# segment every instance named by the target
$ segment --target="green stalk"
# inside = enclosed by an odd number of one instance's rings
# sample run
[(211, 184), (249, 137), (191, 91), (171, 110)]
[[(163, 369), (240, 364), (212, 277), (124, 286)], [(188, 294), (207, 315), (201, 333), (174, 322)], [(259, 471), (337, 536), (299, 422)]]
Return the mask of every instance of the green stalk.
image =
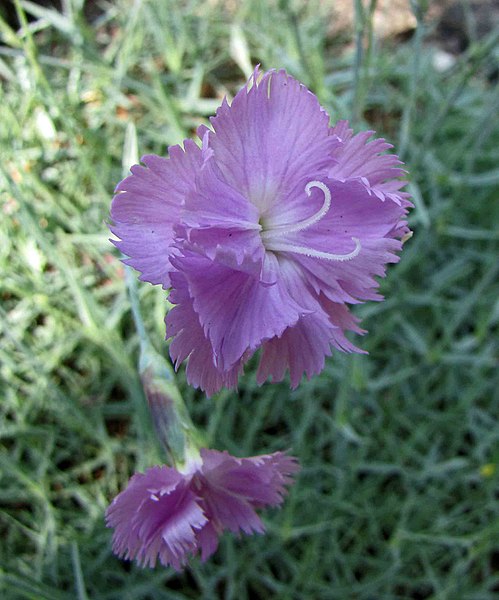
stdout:
[(126, 267), (126, 282), (134, 321), (140, 343), (139, 373), (157, 435), (175, 467), (180, 467), (199, 455), (199, 449), (202, 445), (202, 437), (193, 424), (175, 381), (175, 375), (171, 364), (160, 354), (154, 348), (147, 334), (140, 310), (136, 279), (130, 267)]
[[(139, 369), (139, 375), (148, 403), (153, 422), (159, 439), (170, 458), (172, 465), (180, 467), (191, 459), (195, 459), (199, 454), (202, 439), (191, 420), (184, 402), (176, 384), (174, 371), (170, 363), (160, 354), (156, 351), (147, 333), (140, 309), (136, 276), (130, 267), (125, 266), (125, 281), (129, 296), (132, 314), (140, 344)], [(126, 130), (122, 160), (123, 176), (127, 176), (131, 165), (138, 163), (138, 146), (135, 125), (130, 121)]]
[(421, 71), (421, 59), (423, 39), (426, 33), (424, 19), (426, 8), (426, 3), (415, 0), (410, 2), (413, 13), (416, 18), (416, 28), (413, 40), (412, 73), (409, 85), (409, 92), (408, 99), (403, 112), (401, 123), (401, 129), (400, 138), (398, 146), (398, 154), (402, 159), (406, 154), (409, 142), (414, 110), (415, 110)]
[[(351, 123), (354, 128), (359, 125), (363, 115), (365, 103), (369, 82), (369, 72), (372, 56), (374, 43), (373, 26), (373, 17), (377, 4), (377, 0), (370, 0), (369, 7), (364, 7), (361, 0), (355, 0), (355, 44), (356, 48), (354, 64), (354, 74), (353, 95), (351, 117)], [(367, 48), (364, 49), (366, 33), (367, 33)]]

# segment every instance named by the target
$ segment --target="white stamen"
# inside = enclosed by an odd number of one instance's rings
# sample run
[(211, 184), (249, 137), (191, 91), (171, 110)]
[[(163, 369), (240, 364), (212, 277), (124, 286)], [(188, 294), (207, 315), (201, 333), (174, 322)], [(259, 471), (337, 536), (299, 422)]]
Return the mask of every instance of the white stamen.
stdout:
[(277, 226), (263, 231), (260, 234), (266, 249), (270, 251), (285, 252), (290, 252), (316, 258), (340, 262), (347, 261), (352, 259), (359, 255), (361, 248), (361, 243), (359, 239), (355, 237), (350, 238), (355, 244), (355, 248), (350, 253), (342, 255), (325, 252), (302, 246), (298, 246), (285, 240), (279, 239), (288, 234), (302, 231), (310, 227), (319, 221), (326, 215), (330, 208), (331, 204), (331, 193), (328, 187), (322, 181), (311, 181), (306, 185), (305, 190), (306, 194), (310, 197), (312, 188), (317, 187), (324, 193), (324, 201), (322, 207), (312, 216), (297, 223)]
[(306, 229), (318, 222), (326, 215), (331, 205), (331, 193), (328, 187), (323, 182), (317, 181), (312, 181), (306, 184), (305, 191), (310, 198), (312, 188), (317, 187), (324, 193), (324, 201), (322, 207), (312, 216), (300, 222), (287, 225), (280, 225), (266, 231), (262, 232), (261, 236), (263, 241), (265, 242), (274, 238)]
[(317, 258), (340, 262), (348, 261), (359, 255), (361, 248), (361, 244), (359, 239), (355, 237), (351, 238), (355, 245), (355, 249), (349, 253), (344, 255), (334, 254), (296, 245), (284, 242), (274, 242), (266, 243), (266, 249), (272, 251), (290, 252), (304, 255), (313, 258)]

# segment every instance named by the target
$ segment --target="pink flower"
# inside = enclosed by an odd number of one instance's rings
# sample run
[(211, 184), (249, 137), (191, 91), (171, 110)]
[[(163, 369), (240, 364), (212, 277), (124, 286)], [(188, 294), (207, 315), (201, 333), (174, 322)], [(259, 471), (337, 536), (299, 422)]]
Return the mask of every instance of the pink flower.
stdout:
[(397, 262), (403, 239), (409, 232), (405, 219), (410, 202), (404, 188), (404, 172), (396, 154), (381, 154), (392, 147), (381, 139), (369, 140), (374, 132), (353, 133), (344, 120), (330, 128), (328, 115), (310, 91), (283, 71), (262, 74), (257, 70), (230, 105), (225, 101), (211, 120), (212, 130), (201, 126), (202, 149), (191, 140), (169, 149), (169, 159), (146, 155), (142, 160), (145, 166), (133, 166), (131, 175), (118, 185), (111, 212), (118, 246), (130, 258), (126, 261), (142, 273), (142, 279), (171, 289), (170, 300), (175, 306), (166, 317), (167, 336), (172, 338), (169, 353), (177, 366), (188, 358), (187, 380), (211, 394), (223, 387), (235, 387), (245, 364), (257, 349), (262, 349), (257, 381), (281, 381), (288, 369), (292, 386), (296, 387), (304, 374), (309, 377), (320, 372), (333, 348), (346, 352), (363, 352), (345, 337), (345, 331), (364, 333), (346, 305), (380, 299), (377, 277), (384, 277), (387, 264)]
[(126, 559), (135, 560), (142, 566), (154, 567), (158, 559), (164, 565), (180, 570), (186, 565), (189, 555), (194, 555), (200, 550), (203, 562), (217, 550), (219, 534), (226, 529), (234, 533), (263, 533), (265, 528), (255, 509), (281, 504), (288, 485), (292, 483), (291, 475), (300, 470), (296, 460), (280, 452), (272, 454), (238, 459), (226, 453), (202, 448), (199, 458), (189, 462), (185, 473), (167, 466), (156, 466), (149, 469), (143, 474), (138, 473), (131, 478), (127, 488), (115, 498), (106, 513), (107, 526), (114, 528), (113, 549), (116, 554)]

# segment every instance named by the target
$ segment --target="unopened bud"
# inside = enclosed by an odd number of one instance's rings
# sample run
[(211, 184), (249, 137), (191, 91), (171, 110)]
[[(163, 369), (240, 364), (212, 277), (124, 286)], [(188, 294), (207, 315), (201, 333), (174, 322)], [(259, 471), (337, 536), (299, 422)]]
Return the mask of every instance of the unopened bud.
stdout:
[(166, 359), (157, 352), (148, 342), (142, 344), (140, 356), (139, 371), (142, 384), (148, 403), (155, 428), (160, 441), (170, 455), (175, 466), (181, 466), (197, 452), (198, 444), (197, 440), (198, 434), (190, 418), (182, 398), (175, 382), (173, 369)]

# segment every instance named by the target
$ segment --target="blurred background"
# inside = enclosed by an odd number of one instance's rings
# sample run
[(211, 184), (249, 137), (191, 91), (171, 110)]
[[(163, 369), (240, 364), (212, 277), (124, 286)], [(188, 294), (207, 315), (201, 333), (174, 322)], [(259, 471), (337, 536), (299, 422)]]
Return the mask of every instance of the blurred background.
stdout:
[[(497, 1), (313, 0), (63, 0), (59, 2), (3, 1), (0, 6), (0, 272), (0, 596), (7, 599), (85, 600), (94, 599), (439, 599), (491, 600), (499, 597), (499, 176), (498, 5)], [(168, 569), (143, 570), (112, 556), (104, 509), (133, 472), (164, 461), (153, 434), (137, 372), (138, 345), (121, 265), (107, 230), (110, 201), (137, 132), (138, 152), (166, 154), (168, 145), (179, 143), (212, 115), (224, 96), (232, 97), (258, 62), (265, 68), (285, 68), (317, 94), (333, 120), (349, 118), (356, 132), (366, 127), (389, 139), (407, 164), (415, 207), (409, 220), (415, 234), (380, 286), (387, 301), (354, 307), (369, 334), (359, 341), (369, 356), (334, 354), (323, 373), (291, 392), (288, 383), (256, 387), (253, 361), (237, 392), (223, 392), (210, 400), (186, 386), (182, 369), (177, 380), (197, 424), (206, 428), (211, 446), (239, 456), (289, 449), (304, 467), (282, 510), (265, 512), (268, 535), (239, 539), (224, 535), (217, 553), (206, 565), (196, 559), (182, 575)], [(141, 306), (151, 337), (164, 356), (165, 291), (140, 283)]]

